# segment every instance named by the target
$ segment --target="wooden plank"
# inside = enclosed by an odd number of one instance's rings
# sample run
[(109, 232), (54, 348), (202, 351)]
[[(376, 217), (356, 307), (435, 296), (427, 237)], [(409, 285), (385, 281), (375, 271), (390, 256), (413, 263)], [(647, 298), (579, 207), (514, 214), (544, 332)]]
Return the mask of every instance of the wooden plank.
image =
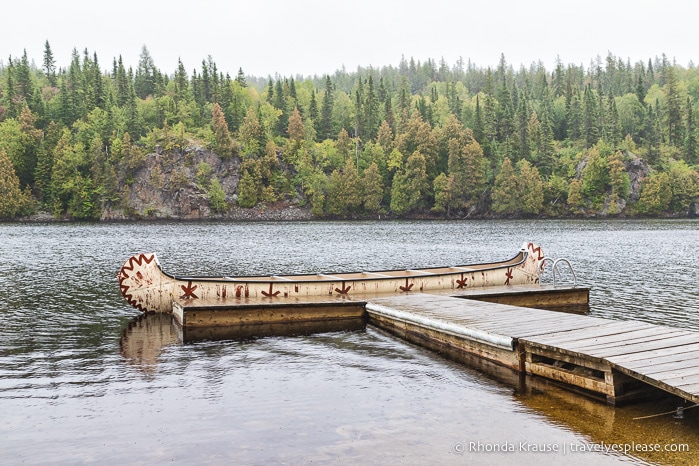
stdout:
[(525, 338), (533, 340), (539, 337), (544, 337), (550, 335), (552, 331), (565, 331), (569, 331), (573, 332), (577, 331), (581, 331), (591, 327), (595, 327), (598, 325), (590, 323), (586, 326), (578, 322), (565, 324), (566, 323), (556, 324), (555, 322), (551, 323), (545, 323), (548, 325), (543, 325), (538, 322), (532, 325), (523, 326), (515, 325), (502, 325), (504, 326), (493, 327), (494, 330), (504, 331), (509, 330), (513, 337), (520, 338)]
[(519, 339), (519, 344), (525, 344), (529, 347), (532, 348), (531, 351), (536, 352), (542, 350), (550, 351), (556, 353), (573, 357), (580, 358), (585, 358), (595, 363), (603, 363), (606, 361), (602, 358), (596, 357), (573, 351), (563, 348), (557, 346), (553, 346), (547, 345), (535, 340)]
[(646, 329), (649, 324), (630, 323), (619, 321), (607, 321), (601, 325), (591, 327), (579, 332), (572, 332), (568, 331), (555, 333), (542, 337), (542, 341), (549, 345), (563, 345), (572, 342), (603, 337), (613, 335), (617, 335), (637, 330)]
[(533, 363), (526, 363), (526, 368), (527, 372), (571, 385), (577, 386), (588, 390), (607, 395), (614, 395), (614, 389), (613, 385), (609, 385), (603, 380), (594, 379), (571, 373), (571, 372), (563, 370), (550, 366)]
[(626, 332), (582, 338), (565, 344), (574, 344), (580, 347), (591, 347), (598, 346), (610, 343), (617, 344), (620, 338), (624, 338), (624, 341), (633, 341), (644, 338), (680, 331), (682, 329), (670, 328), (659, 328), (650, 324), (646, 327), (632, 330)]
[(633, 344), (645, 343), (692, 334), (690, 332), (679, 329), (670, 329), (666, 331), (662, 329), (653, 329), (655, 332), (642, 337), (634, 338), (630, 338), (628, 333), (621, 334), (600, 338), (601, 341), (594, 343), (590, 340), (567, 343), (566, 346), (579, 351), (593, 351), (602, 350), (608, 348), (614, 348), (622, 345), (627, 346)]
[(591, 350), (586, 353), (595, 356), (605, 358), (627, 354), (644, 352), (669, 348), (674, 348), (696, 343), (699, 343), (699, 334), (693, 334), (674, 337), (670, 337), (665, 339), (621, 346), (616, 348), (607, 348), (599, 350)]
[(680, 366), (674, 368), (654, 373), (640, 372), (649, 377), (657, 380), (661, 380), (670, 383), (669, 380), (678, 378), (682, 378), (697, 375), (699, 375), (699, 366), (689, 367), (684, 367)]
[(683, 398), (692, 400), (699, 403), (699, 383), (694, 383), (696, 384), (691, 384), (682, 386), (681, 391), (689, 395), (692, 395), (693, 397), (682, 396)]
[(616, 365), (623, 366), (623, 365), (634, 361), (647, 360), (651, 360), (658, 357), (664, 357), (670, 355), (675, 355), (699, 351), (699, 343), (694, 344), (690, 344), (679, 347), (666, 348), (647, 351), (645, 352), (634, 353), (625, 355), (611, 356), (606, 357), (609, 361)]
[(685, 386), (695, 385), (695, 384), (699, 383), (699, 373), (693, 373), (695, 374), (679, 375), (668, 378), (663, 377), (656, 379), (667, 384), (681, 389)]
[(695, 360), (699, 361), (699, 351), (692, 351), (685, 353), (675, 353), (668, 355), (657, 357), (652, 357), (648, 359), (640, 359), (631, 361), (624, 363), (624, 366), (638, 370), (643, 370), (647, 373), (652, 373), (652, 371), (659, 368), (663, 368), (665, 364), (677, 362), (678, 363), (686, 363)]
[(561, 361), (604, 372), (609, 372), (612, 370), (610, 364), (605, 361), (600, 361), (596, 362), (586, 357), (579, 357), (567, 355), (557, 351), (550, 351), (542, 349), (534, 348), (523, 345), (526, 353), (525, 359), (530, 362), (536, 362), (537, 356), (542, 356), (554, 360)]

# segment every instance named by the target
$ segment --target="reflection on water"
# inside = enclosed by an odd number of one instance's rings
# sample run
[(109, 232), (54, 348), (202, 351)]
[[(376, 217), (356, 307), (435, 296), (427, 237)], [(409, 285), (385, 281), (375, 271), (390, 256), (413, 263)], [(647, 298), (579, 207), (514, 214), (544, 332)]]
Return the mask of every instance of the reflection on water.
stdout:
[(120, 347), (121, 353), (127, 361), (142, 369), (146, 373), (153, 373), (159, 357), (165, 347), (183, 341), (182, 331), (171, 314), (153, 313), (140, 315), (129, 322), (120, 339)]
[[(124, 259), (137, 252), (156, 251), (165, 270), (176, 274), (199, 275), (269, 274), (437, 266), (459, 262), (480, 262), (511, 257), (525, 240), (541, 242), (548, 257), (566, 257), (573, 263), (579, 283), (591, 286), (591, 315), (620, 319), (634, 319), (699, 330), (695, 265), (699, 221), (613, 221), (477, 222), (392, 222), (249, 224), (0, 225), (0, 278), (2, 285), (0, 340), (0, 449), (4, 463), (73, 463), (96, 462), (146, 464), (178, 462), (204, 464), (330, 463), (425, 464), (639, 464), (643, 460), (665, 464), (692, 464), (699, 447), (699, 409), (688, 411), (683, 420), (668, 416), (646, 419), (633, 418), (675, 410), (677, 401), (670, 399), (615, 409), (528, 379), (523, 386), (516, 374), (494, 375), (476, 360), (478, 370), (415, 347), (372, 328), (288, 337), (215, 341), (215, 334), (188, 345), (166, 316), (140, 318), (121, 298), (114, 276)], [(528, 452), (496, 454), (462, 451), (457, 444), (519, 442), (586, 442), (689, 443), (692, 453), (666, 453), (629, 456), (596, 452), (564, 456)]]

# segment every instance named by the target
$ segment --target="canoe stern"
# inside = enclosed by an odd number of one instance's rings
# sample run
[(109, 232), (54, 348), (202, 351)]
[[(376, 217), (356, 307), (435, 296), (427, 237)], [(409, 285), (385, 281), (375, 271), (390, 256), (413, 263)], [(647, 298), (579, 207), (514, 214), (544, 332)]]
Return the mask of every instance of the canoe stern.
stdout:
[(139, 254), (131, 257), (125, 262), (117, 276), (122, 295), (130, 305), (144, 312), (172, 312), (174, 279), (164, 274), (155, 254)]

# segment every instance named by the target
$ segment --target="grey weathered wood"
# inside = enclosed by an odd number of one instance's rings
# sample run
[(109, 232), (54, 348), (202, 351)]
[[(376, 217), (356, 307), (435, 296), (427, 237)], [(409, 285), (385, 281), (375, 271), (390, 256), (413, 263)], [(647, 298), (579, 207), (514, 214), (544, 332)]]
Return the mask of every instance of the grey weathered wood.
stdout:
[[(624, 390), (618, 391), (623, 383), (613, 383), (612, 370), (626, 375), (618, 377), (621, 381), (634, 379), (694, 402), (699, 402), (699, 332), (636, 321), (617, 321), (581, 315), (555, 313), (550, 311), (513, 306), (438, 295), (416, 295), (405, 295), (373, 300), (387, 306), (447, 321), (479, 330), (512, 337), (525, 349), (528, 370), (536, 374), (605, 394), (612, 400)], [(553, 361), (558, 360), (606, 373), (610, 381), (605, 384), (592, 377), (582, 375), (546, 364), (535, 362), (533, 354), (540, 354)]]

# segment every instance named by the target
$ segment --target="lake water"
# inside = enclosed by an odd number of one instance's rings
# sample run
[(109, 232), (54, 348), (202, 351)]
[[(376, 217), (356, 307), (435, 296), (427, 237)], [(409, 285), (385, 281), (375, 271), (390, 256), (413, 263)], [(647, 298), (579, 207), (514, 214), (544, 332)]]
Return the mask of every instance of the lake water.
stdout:
[[(180, 345), (166, 320), (157, 317), (141, 320), (119, 293), (115, 274), (130, 254), (155, 251), (165, 271), (186, 275), (276, 274), (441, 266), (512, 258), (525, 240), (541, 244), (547, 256), (570, 259), (580, 284), (591, 285), (591, 315), (620, 320), (638, 320), (698, 330), (699, 326), (697, 272), (699, 220), (655, 221), (551, 221), (218, 223), (98, 224), (0, 224), (0, 463), (5, 464), (269, 464), (561, 464), (696, 464), (699, 453), (699, 409), (678, 420), (669, 415), (643, 419), (639, 417), (675, 410), (677, 400), (667, 399), (615, 409), (534, 381), (522, 388), (511, 375), (485, 372), (450, 361), (373, 328), (294, 337), (271, 337), (248, 341), (206, 341)], [(620, 454), (602, 451), (573, 451), (631, 444), (689, 445), (690, 452)], [(130, 349), (123, 352), (123, 335), (131, 335)]]

